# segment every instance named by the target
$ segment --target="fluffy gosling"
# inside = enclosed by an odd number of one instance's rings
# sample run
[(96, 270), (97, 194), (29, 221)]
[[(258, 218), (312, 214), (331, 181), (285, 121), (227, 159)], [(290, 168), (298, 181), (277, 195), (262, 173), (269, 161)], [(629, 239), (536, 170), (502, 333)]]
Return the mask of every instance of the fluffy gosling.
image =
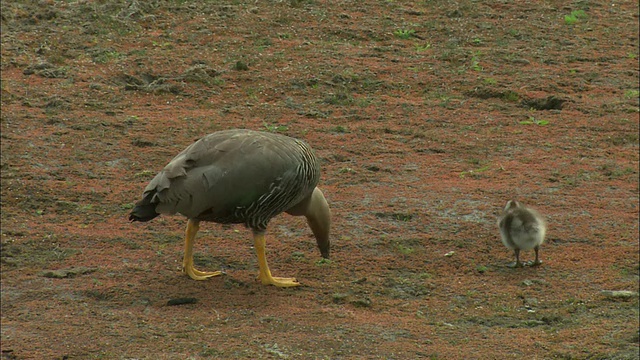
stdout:
[(535, 260), (525, 265), (536, 266), (542, 263), (539, 259), (539, 247), (544, 242), (546, 230), (546, 224), (544, 220), (538, 212), (521, 204), (514, 200), (508, 200), (502, 214), (498, 217), (498, 224), (503, 244), (508, 248), (514, 250), (516, 261), (508, 265), (510, 267), (523, 267), (524, 265), (520, 261), (520, 251), (534, 249), (535, 253)]

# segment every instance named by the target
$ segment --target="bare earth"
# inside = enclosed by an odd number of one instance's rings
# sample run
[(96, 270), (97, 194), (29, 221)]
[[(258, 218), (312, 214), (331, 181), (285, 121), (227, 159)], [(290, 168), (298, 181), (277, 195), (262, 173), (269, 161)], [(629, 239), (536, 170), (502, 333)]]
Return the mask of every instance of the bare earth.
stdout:
[[(551, 359), (639, 359), (639, 215), (638, 1), (336, 1), (306, 0), (266, 1), (116, 1), (2, 1), (2, 84), (1, 141), (2, 248), (1, 359)], [(304, 219), (282, 215), (271, 221), (266, 253), (275, 276), (295, 276), (304, 286), (287, 290), (256, 283), (257, 263), (248, 229), (204, 223), (196, 244), (196, 266), (202, 270), (225, 269), (226, 275), (196, 282), (181, 273), (184, 217), (161, 217), (149, 223), (129, 223), (126, 217), (148, 181), (180, 150), (207, 133), (230, 128), (246, 128), (283, 133), (309, 142), (324, 164), (321, 185), (333, 211), (332, 261), (323, 262)], [(501, 244), (495, 218), (510, 197), (539, 210), (550, 224), (539, 267), (507, 268), (514, 255)], [(168, 300), (190, 298), (187, 304), (169, 306)]]

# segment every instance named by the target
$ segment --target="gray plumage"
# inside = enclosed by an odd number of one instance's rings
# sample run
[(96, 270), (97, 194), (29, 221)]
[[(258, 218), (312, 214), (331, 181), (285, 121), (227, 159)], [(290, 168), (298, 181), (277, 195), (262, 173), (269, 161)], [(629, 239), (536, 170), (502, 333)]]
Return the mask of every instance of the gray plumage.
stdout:
[(530, 265), (539, 265), (541, 262), (538, 256), (539, 247), (544, 242), (546, 231), (546, 223), (540, 214), (533, 209), (529, 208), (514, 200), (509, 200), (506, 205), (501, 215), (498, 219), (498, 224), (503, 244), (508, 248), (514, 250), (516, 261), (512, 266), (517, 267), (523, 266), (519, 258), (520, 251), (534, 249), (535, 253), (535, 259)]
[(322, 257), (329, 257), (330, 210), (322, 193), (316, 186), (320, 177), (320, 165), (312, 149), (303, 141), (278, 134), (245, 130), (226, 130), (210, 134), (193, 143), (172, 159), (149, 183), (145, 189), (141, 200), (137, 202), (129, 217), (130, 221), (148, 221), (161, 214), (181, 214), (190, 219), (187, 229), (184, 266), (191, 277), (198, 280), (215, 273), (204, 273), (193, 269), (191, 248), (200, 221), (209, 221), (219, 223), (241, 223), (252, 229), (259, 253), (262, 282), (279, 286), (297, 286), (295, 279), (271, 278), (263, 253), (264, 233), (270, 220), (283, 211), (295, 216), (304, 215), (316, 238)]
[[(136, 205), (142, 207), (152, 205), (157, 214), (172, 214), (179, 213), (191, 219), (221, 223), (243, 223), (251, 229), (264, 230), (270, 219), (298, 203), (312, 192), (319, 181), (320, 173), (319, 163), (307, 143), (283, 135), (245, 130), (228, 130), (210, 134), (192, 144), (180, 153), (153, 178), (144, 190), (143, 199)], [(136, 221), (137, 210), (133, 210), (131, 218)]]

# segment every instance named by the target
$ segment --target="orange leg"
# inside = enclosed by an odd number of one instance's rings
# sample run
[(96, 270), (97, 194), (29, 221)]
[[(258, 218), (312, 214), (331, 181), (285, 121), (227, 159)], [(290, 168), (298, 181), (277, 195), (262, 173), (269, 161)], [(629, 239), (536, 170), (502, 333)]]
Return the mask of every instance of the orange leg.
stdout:
[(259, 267), (259, 278), (263, 285), (273, 285), (279, 287), (291, 287), (298, 286), (301, 284), (294, 278), (285, 278), (273, 277), (268, 266), (265, 253), (266, 242), (265, 240), (264, 233), (260, 232), (254, 232), (254, 239), (255, 249), (257, 254)]
[(221, 275), (222, 273), (221, 271), (209, 272), (203, 272), (198, 270), (194, 268), (193, 259), (193, 244), (197, 233), (199, 229), (199, 221), (190, 219), (189, 218), (186, 230), (185, 247), (183, 262), (183, 272), (187, 273), (192, 279), (197, 280), (204, 280), (210, 277)]

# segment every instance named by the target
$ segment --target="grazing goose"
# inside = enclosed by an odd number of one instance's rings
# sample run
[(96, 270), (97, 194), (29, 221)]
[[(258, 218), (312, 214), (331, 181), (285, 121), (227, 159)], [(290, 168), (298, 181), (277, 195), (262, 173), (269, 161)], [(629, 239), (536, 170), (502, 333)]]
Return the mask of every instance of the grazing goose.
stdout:
[(322, 256), (328, 259), (330, 250), (330, 210), (323, 193), (316, 187), (320, 176), (320, 165), (312, 149), (304, 142), (284, 135), (246, 130), (227, 130), (212, 133), (193, 143), (175, 157), (149, 183), (129, 216), (130, 221), (149, 221), (161, 214), (171, 214), (180, 213), (188, 218), (186, 231), (183, 269), (192, 279), (203, 280), (209, 277), (220, 275), (221, 271), (205, 272), (194, 269), (193, 261), (193, 243), (201, 221), (207, 221), (224, 224), (244, 224), (252, 230), (259, 267), (259, 278), (262, 284), (289, 287), (301, 285), (294, 278), (278, 278), (271, 275), (265, 255), (265, 232), (270, 219), (283, 212), (296, 216), (304, 215), (315, 237)]
[(527, 250), (534, 249), (535, 253), (535, 260), (528, 264), (532, 266), (536, 266), (541, 264), (538, 254), (539, 247), (544, 241), (546, 230), (546, 225), (544, 220), (538, 212), (519, 203), (513, 200), (509, 200), (498, 220), (498, 226), (500, 230), (502, 242), (508, 248), (514, 250), (516, 261), (508, 266), (513, 267), (522, 267), (519, 256), (521, 250)]

